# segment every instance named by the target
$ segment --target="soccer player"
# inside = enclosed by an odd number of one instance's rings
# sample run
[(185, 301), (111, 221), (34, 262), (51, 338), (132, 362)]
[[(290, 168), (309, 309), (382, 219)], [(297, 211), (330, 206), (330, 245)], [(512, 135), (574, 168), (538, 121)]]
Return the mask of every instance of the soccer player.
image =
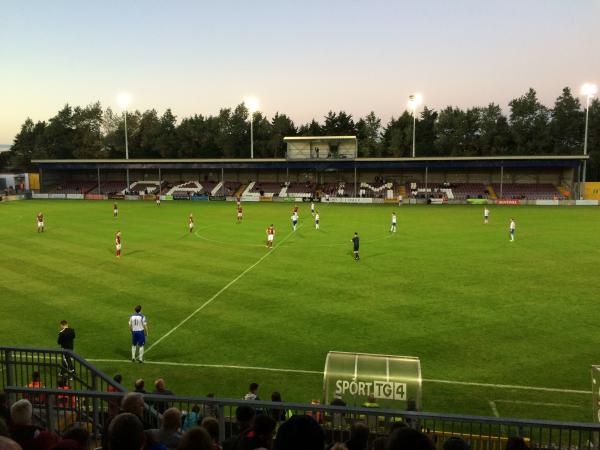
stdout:
[(116, 256), (118, 258), (120, 258), (121, 254), (121, 233), (122, 232), (118, 231), (115, 236)]
[(394, 211), (392, 214), (391, 228), (390, 231), (391, 232), (395, 233), (396, 232), (397, 224), (397, 219), (396, 214)]
[(241, 223), (241, 222), (243, 218), (243, 214), (242, 207), (240, 206), (238, 206), (237, 211), (237, 223)]
[(241, 201), (239, 195), (236, 200), (236, 205), (238, 209), (241, 208)]
[(514, 220), (514, 219), (511, 218), (510, 224), (509, 226), (510, 240), (512, 243), (515, 239), (515, 234), (516, 224)]
[[(71, 328), (66, 320), (62, 320), (60, 323), (60, 329), (57, 342), (59, 346), (63, 349), (69, 350), (73, 351), (74, 348), (75, 330)], [(62, 366), (61, 375), (68, 373), (71, 378), (75, 371), (71, 356), (63, 352), (62, 359)]]
[(135, 308), (135, 314), (131, 315), (129, 321), (129, 328), (132, 334), (132, 362), (136, 362), (136, 347), (140, 348), (137, 361), (141, 363), (143, 362), (145, 340), (148, 333), (148, 328), (145, 316), (141, 314), (142, 305), (137, 305)]
[(156, 204), (159, 208), (160, 206), (161, 201), (160, 199), (160, 195), (156, 195)]
[(293, 230), (294, 231), (296, 231), (297, 226), (298, 218), (297, 212), (294, 212), (291, 217), (292, 224)]
[(298, 215), (299, 210), (298, 206), (294, 206), (293, 212), (297, 217)]
[(484, 224), (488, 224), (489, 216), (489, 210), (486, 206), (484, 209)]
[(320, 216), (318, 212), (318, 210), (315, 215), (315, 229), (318, 230), (320, 229), (320, 223), (319, 225), (320, 220)]
[(118, 207), (117, 203), (114, 203), (113, 206), (113, 217), (118, 217)]
[(43, 212), (39, 212), (37, 216), (37, 233), (44, 232), (44, 217), (42, 213)]
[(314, 218), (315, 214), (315, 208), (314, 201), (311, 201), (311, 214)]
[(267, 229), (266, 231), (267, 235), (267, 241), (266, 246), (270, 248), (272, 248), (273, 244), (274, 236), (275, 233), (273, 224), (271, 224)]
[(193, 217), (192, 213), (190, 213), (188, 221), (189, 221), (189, 232), (191, 233), (193, 232), (194, 224)]
[(359, 261), (360, 257), (359, 256), (359, 237), (357, 232), (355, 232), (353, 238), (350, 240), (353, 244), (354, 261)]

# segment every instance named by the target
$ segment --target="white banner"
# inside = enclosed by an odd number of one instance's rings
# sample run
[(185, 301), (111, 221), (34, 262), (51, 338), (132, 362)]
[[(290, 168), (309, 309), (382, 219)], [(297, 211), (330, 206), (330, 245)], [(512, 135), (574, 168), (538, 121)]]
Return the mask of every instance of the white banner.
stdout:
[[(373, 203), (373, 199), (371, 198), (366, 198), (344, 197), (330, 197), (329, 200), (330, 203), (347, 203), (368, 204)], [(324, 203), (327, 203), (326, 199)]]
[(256, 196), (242, 196), (241, 199), (241, 201), (246, 202), (258, 202), (260, 201), (260, 197)]
[(535, 203), (535, 205), (542, 206), (557, 206), (559, 205), (559, 201), (557, 200), (536, 200)]
[(66, 198), (65, 194), (48, 194), (50, 199), (66, 199)]
[(45, 193), (32, 193), (32, 198), (35, 199), (47, 199), (49, 198), (49, 194)]
[(597, 206), (599, 205), (599, 201), (597, 200), (576, 200), (575, 202), (576, 206)]
[(84, 199), (84, 194), (66, 194), (66, 198), (69, 199), (75, 199), (79, 200)]

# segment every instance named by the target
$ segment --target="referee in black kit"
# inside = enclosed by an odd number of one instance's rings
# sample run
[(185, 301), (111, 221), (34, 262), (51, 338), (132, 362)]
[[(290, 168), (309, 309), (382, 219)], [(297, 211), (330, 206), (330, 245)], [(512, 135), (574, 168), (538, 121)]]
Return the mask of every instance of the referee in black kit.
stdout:
[(359, 253), (359, 237), (357, 231), (356, 233), (355, 231), (354, 236), (351, 240), (353, 244), (353, 248), (354, 258), (355, 261), (359, 261), (360, 260)]
[[(73, 351), (74, 348), (75, 330), (71, 328), (66, 320), (62, 320), (60, 323), (60, 329), (58, 337), (58, 344), (62, 349), (69, 350)], [(75, 371), (72, 359), (70, 355), (66, 353), (63, 353), (62, 358), (62, 369), (61, 374), (64, 375), (68, 373), (71, 378)]]

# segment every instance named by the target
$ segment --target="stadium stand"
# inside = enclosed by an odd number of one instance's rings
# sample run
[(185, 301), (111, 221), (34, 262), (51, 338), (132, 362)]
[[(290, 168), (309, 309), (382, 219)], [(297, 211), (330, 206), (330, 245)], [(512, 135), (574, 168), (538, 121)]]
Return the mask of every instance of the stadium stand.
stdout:
[(50, 193), (76, 194), (85, 194), (89, 192), (94, 189), (98, 184), (94, 182), (86, 182), (66, 181), (55, 186), (48, 191)]
[(544, 183), (537, 184), (535, 183), (506, 183), (502, 185), (495, 183), (492, 186), (499, 198), (502, 191), (502, 198), (511, 199), (547, 200), (557, 199), (560, 200), (564, 200), (565, 198), (555, 185)]
[(172, 195), (175, 197), (186, 197), (200, 192), (203, 190), (203, 186), (197, 181), (190, 181), (175, 186), (168, 190), (166, 194), (168, 195)]
[(384, 198), (395, 198), (397, 189), (395, 182), (384, 182), (381, 180), (377, 180), (372, 182), (360, 182), (360, 189), (359, 194), (361, 197)]
[(112, 194), (123, 193), (127, 186), (126, 182), (122, 181), (108, 181), (100, 183), (100, 186), (97, 186), (88, 193), (95, 194), (99, 194), (101, 190), (101, 192), (105, 194)]
[(269, 182), (257, 182), (252, 184), (251, 182), (244, 195), (258, 196), (271, 197), (279, 196), (282, 190), (286, 186), (281, 183)]
[(159, 192), (161, 187), (162, 183), (158, 181), (137, 181), (133, 182), (127, 190), (127, 192), (135, 194), (155, 194)]
[(290, 182), (287, 186), (287, 196), (291, 197), (304, 198), (309, 198), (315, 195), (316, 186), (312, 183)]

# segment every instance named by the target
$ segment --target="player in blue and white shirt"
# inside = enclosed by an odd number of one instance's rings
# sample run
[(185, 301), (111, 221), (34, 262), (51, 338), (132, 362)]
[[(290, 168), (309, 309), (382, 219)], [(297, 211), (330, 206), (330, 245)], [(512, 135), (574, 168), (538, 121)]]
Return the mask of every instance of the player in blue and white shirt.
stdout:
[(297, 212), (293, 212), (291, 219), (292, 223), (293, 231), (296, 231), (298, 219), (298, 215)]
[(139, 347), (139, 354), (137, 359), (141, 364), (143, 360), (145, 340), (148, 332), (148, 328), (145, 316), (141, 314), (142, 307), (139, 305), (135, 307), (135, 314), (131, 315), (129, 321), (129, 328), (132, 334), (132, 362), (136, 362), (136, 347)]
[(390, 231), (391, 232), (395, 233), (396, 232), (397, 224), (397, 220), (395, 212), (393, 212), (392, 215), (392, 219)]
[(488, 224), (489, 216), (489, 210), (486, 206), (484, 209), (484, 224)]
[(318, 212), (318, 210), (315, 215), (315, 229), (319, 230), (320, 228), (320, 216)]

